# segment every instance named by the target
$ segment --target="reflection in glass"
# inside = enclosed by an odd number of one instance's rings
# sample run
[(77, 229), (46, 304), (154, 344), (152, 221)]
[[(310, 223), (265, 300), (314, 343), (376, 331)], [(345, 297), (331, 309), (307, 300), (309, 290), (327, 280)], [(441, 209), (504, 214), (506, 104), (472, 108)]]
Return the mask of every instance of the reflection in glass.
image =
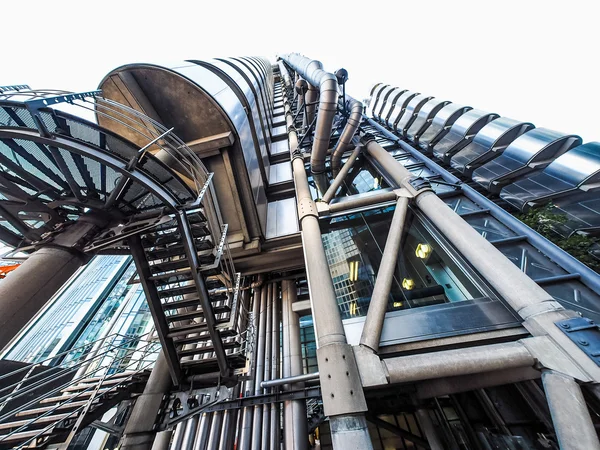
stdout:
[[(366, 315), (379, 268), (394, 208), (394, 207), (379, 208), (335, 218), (322, 222), (322, 237), (338, 302), (343, 319)], [(440, 240), (435, 237), (418, 217), (409, 217), (406, 224), (388, 303), (388, 311), (407, 309), (432, 305), (464, 301), (484, 296), (465, 269), (461, 268), (456, 260)]]

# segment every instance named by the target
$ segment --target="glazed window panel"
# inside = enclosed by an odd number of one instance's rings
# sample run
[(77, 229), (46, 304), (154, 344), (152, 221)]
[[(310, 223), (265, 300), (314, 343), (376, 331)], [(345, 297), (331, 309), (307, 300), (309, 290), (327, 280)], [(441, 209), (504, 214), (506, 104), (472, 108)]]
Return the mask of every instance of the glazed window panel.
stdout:
[[(322, 238), (341, 314), (343, 319), (366, 315), (381, 262), (382, 255), (389, 230), (389, 224), (394, 211), (394, 205), (330, 219), (322, 222)], [(469, 274), (459, 263), (443, 242), (436, 237), (420, 219), (409, 214), (402, 238), (401, 250), (397, 260), (392, 286), (388, 301), (388, 311), (394, 311), (448, 303), (454, 303), (486, 296)]]

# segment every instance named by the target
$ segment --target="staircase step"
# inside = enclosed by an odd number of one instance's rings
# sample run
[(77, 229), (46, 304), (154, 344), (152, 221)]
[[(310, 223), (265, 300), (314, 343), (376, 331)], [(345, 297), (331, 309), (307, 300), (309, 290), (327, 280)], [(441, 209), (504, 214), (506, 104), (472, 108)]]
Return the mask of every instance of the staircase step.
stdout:
[[(200, 304), (198, 297), (193, 297), (195, 298), (174, 301), (162, 304), (163, 310), (171, 310), (183, 308), (196, 306)], [(216, 294), (214, 295), (210, 295), (211, 302), (222, 301), (227, 300), (227, 294)], [(213, 307), (214, 310), (217, 307)]]
[(52, 410), (57, 410), (74, 409), (85, 405), (89, 402), (86, 400), (81, 401), (76, 401), (64, 404), (57, 407), (52, 405), (50, 406), (40, 407), (27, 410), (19, 412), (15, 415), (18, 417), (28, 416), (33, 415), (45, 413)]
[[(156, 274), (190, 267), (188, 259), (179, 259), (177, 260), (161, 262), (150, 265), (150, 270)], [(198, 260), (200, 265), (212, 265), (215, 261), (215, 256), (211, 254), (209, 255), (199, 255)], [(174, 256), (180, 256), (178, 255), (171, 255)]]
[[(59, 421), (65, 418), (70, 417), (77, 417), (74, 415), (69, 416), (69, 413), (64, 413), (62, 414), (52, 415), (38, 418), (35, 422), (30, 425), (34, 426), (40, 424), (46, 424)], [(17, 428), (27, 424), (33, 419), (18, 420), (20, 421), (8, 422), (0, 423), (0, 430), (4, 429), (8, 429)]]
[[(8, 437), (5, 435), (0, 435), (0, 445), (6, 443), (14, 442), (18, 442), (30, 439), (40, 434), (40, 430), (31, 430), (33, 431), (28, 431), (16, 433)], [(52, 431), (47, 431), (39, 436), (48, 436), (52, 434)]]
[[(83, 383), (79, 382), (78, 384), (69, 386), (61, 391), (66, 392), (75, 392), (95, 387), (97, 383), (93, 382), (94, 383)], [(103, 381), (102, 386), (110, 386), (122, 383), (124, 381), (122, 376), (121, 378), (108, 378)]]
[[(191, 356), (199, 354), (203, 354), (207, 353), (214, 352), (214, 347), (211, 345), (206, 345), (208, 346), (199, 347), (192, 349), (178, 350), (178, 355), (182, 357), (187, 356)], [(223, 342), (223, 347), (226, 349), (232, 349), (240, 347), (241, 343), (234, 341), (228, 342)]]
[(159, 297), (162, 298), (167, 298), (182, 295), (197, 293), (197, 289), (195, 284), (192, 283), (187, 285), (178, 287), (165, 289), (158, 291)]
[[(185, 249), (183, 244), (175, 244), (164, 248), (152, 250), (147, 250), (146, 254), (149, 261), (168, 258), (168, 257), (180, 255), (185, 255)], [(198, 251), (205, 251), (212, 250), (214, 247), (213, 243), (209, 240), (205, 240), (201, 241), (203, 244), (201, 249), (196, 246)]]
[[(200, 309), (186, 312), (166, 316), (167, 322), (171, 323), (181, 321), (188, 320), (200, 317), (204, 317), (204, 312)], [(230, 312), (231, 310), (229, 306), (224, 305), (222, 306), (215, 306), (212, 308), (215, 314), (220, 314)]]
[[(185, 325), (171, 328), (167, 336), (168, 338), (172, 338), (182, 336), (187, 336), (188, 334), (199, 333), (207, 330), (207, 326), (206, 323), (193, 323), (191, 324)], [(220, 324), (227, 323), (230, 319), (220, 318), (216, 318), (216, 324)]]
[[(126, 371), (114, 374), (113, 374), (105, 378), (105, 380), (113, 380), (128, 377), (137, 373), (136, 371)], [(103, 379), (105, 377), (101, 376), (96, 376), (98, 377), (91, 377), (80, 380), (79, 383), (81, 384), (97, 382)]]

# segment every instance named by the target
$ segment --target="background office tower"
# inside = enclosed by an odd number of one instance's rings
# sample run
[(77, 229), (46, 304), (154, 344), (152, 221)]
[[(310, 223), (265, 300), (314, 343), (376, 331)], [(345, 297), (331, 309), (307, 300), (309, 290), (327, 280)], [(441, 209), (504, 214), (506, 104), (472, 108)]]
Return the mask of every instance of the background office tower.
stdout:
[(318, 444), (321, 449), (598, 449), (598, 414), (600, 287), (598, 259), (600, 144), (392, 85), (376, 84), (363, 102), (354, 99), (348, 73), (295, 53), (271, 61), (256, 57), (191, 60), (172, 65), (128, 64), (107, 74), (94, 92), (33, 91), (26, 85), (0, 87), (0, 230), (5, 278), (0, 281), (0, 448), (302, 450)]

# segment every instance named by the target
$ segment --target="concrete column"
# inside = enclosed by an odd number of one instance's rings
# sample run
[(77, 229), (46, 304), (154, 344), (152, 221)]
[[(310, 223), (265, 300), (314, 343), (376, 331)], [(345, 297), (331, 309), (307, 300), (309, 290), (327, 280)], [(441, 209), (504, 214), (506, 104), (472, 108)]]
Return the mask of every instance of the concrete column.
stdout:
[(157, 415), (163, 400), (163, 396), (171, 389), (172, 383), (166, 359), (161, 350), (144, 390), (141, 396), (137, 398), (135, 405), (125, 427), (124, 435), (121, 441), (120, 450), (146, 450), (151, 449), (156, 433), (153, 429)]
[(600, 442), (589, 413), (580, 387), (572, 377), (550, 370), (543, 370), (542, 379), (553, 423), (561, 450), (600, 450)]
[(88, 260), (83, 253), (62, 247), (46, 246), (32, 253), (22, 265), (7, 276), (0, 284), (0, 349), (4, 349), (11, 341), (46, 304), (50, 299), (77, 270)]
[[(292, 308), (292, 304), (297, 298), (297, 288), (294, 280), (284, 280), (282, 284), (282, 307), (283, 341), (283, 378), (303, 374), (302, 361), (299, 318)], [(304, 400), (284, 401), (284, 441), (286, 450), (308, 450), (308, 439), (306, 403)], [(304, 383), (297, 383), (292, 386), (287, 386), (287, 389), (298, 389), (304, 387)]]

